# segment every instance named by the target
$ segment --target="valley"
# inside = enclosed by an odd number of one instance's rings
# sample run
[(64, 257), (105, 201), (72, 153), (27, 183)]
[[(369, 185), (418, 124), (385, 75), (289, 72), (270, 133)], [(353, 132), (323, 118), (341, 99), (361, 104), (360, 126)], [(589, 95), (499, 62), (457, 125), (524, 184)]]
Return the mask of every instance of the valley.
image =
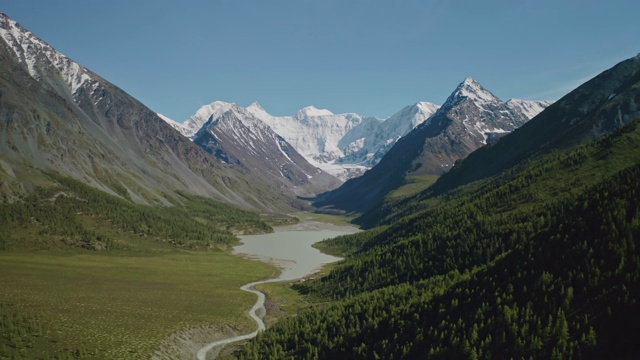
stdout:
[(202, 106), (183, 123), (155, 112), (115, 85), (55, 49), (4, 13), (0, 13), (0, 354), (2, 359), (309, 359), (595, 359), (608, 358), (635, 359), (640, 352), (640, 94), (640, 54), (601, 71), (555, 101), (501, 99), (471, 77), (464, 78), (441, 104), (416, 100), (385, 119), (307, 106), (288, 116), (272, 116), (257, 101), (246, 107), (218, 100)]

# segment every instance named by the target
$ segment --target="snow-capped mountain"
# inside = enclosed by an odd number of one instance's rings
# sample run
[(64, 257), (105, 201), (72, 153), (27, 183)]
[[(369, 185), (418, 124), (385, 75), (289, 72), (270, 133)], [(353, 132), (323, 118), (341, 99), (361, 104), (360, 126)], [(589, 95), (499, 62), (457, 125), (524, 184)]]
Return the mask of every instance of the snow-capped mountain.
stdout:
[[(424, 121), (439, 107), (426, 101), (407, 107), (385, 120), (372, 117), (367, 117), (354, 113), (335, 114), (328, 110), (309, 106), (297, 111), (293, 116), (274, 116), (268, 113), (257, 101), (244, 110), (262, 121), (289, 143), (312, 164), (343, 180), (360, 175), (377, 163), (396, 141)], [(218, 101), (199, 109), (197, 113), (182, 124), (160, 115), (168, 123), (186, 136), (193, 138), (196, 128), (205, 122), (205, 118), (217, 117), (232, 107), (242, 108), (235, 104)]]
[(407, 176), (414, 175), (440, 175), (451, 169), (457, 160), (463, 158), (475, 150), (514, 130), (529, 120), (529, 115), (544, 107), (545, 103), (513, 100), (511, 104), (503, 102), (471, 78), (466, 78), (453, 92), (438, 110), (406, 135), (399, 139), (374, 167), (362, 176), (348, 181), (340, 187), (324, 197), (318, 206), (332, 206), (346, 211), (362, 210), (381, 201), (384, 196), (404, 183)]
[(192, 138), (194, 142), (229, 166), (238, 168), (251, 177), (259, 178), (274, 187), (291, 189), (297, 196), (312, 196), (324, 191), (335, 188), (340, 185), (340, 181), (311, 164), (295, 150), (293, 146), (275, 132), (265, 123), (257, 118), (247, 110), (235, 104), (225, 104), (224, 108), (229, 109), (221, 114), (214, 113), (196, 134)]
[(267, 124), (277, 133), (290, 143), (311, 163), (334, 175), (344, 179), (353, 173), (353, 167), (359, 174), (361, 166), (348, 163), (337, 165), (338, 160), (345, 156), (344, 148), (340, 146), (341, 139), (349, 132), (364, 122), (374, 122), (379, 120), (372, 118), (367, 118), (361, 115), (354, 113), (335, 114), (325, 109), (318, 109), (313, 106), (305, 107), (292, 116), (277, 117), (268, 114), (259, 104), (254, 103), (246, 109)]
[(59, 52), (4, 14), (0, 13), (0, 136), (0, 165), (0, 193), (9, 198), (20, 196), (42, 183), (52, 183), (47, 173), (54, 171), (64, 176), (72, 177), (106, 192), (142, 203), (172, 204), (171, 197), (178, 199), (177, 191), (202, 195), (237, 205), (258, 210), (290, 209), (289, 204), (296, 201), (294, 194), (271, 190), (257, 179), (250, 180), (242, 173), (225, 165), (173, 130), (152, 111), (117, 87)]
[[(310, 163), (335, 176), (341, 176), (344, 180), (347, 174), (353, 173), (352, 168), (356, 168), (355, 173), (359, 174), (366, 170), (363, 166), (347, 164), (334, 165), (337, 160), (344, 156), (343, 150), (337, 145), (346, 133), (364, 121), (380, 122), (381, 120), (364, 117), (355, 113), (335, 114), (325, 109), (318, 109), (312, 106), (305, 107), (291, 116), (272, 116), (257, 102), (252, 104), (243, 110), (266, 124), (286, 141)], [(241, 107), (236, 104), (217, 101), (199, 108), (197, 113), (181, 124), (164, 117), (169, 124), (186, 136), (192, 138), (210, 117), (216, 118), (233, 107), (237, 110)]]
[[(256, 102), (248, 106), (245, 110), (268, 125), (288, 142), (312, 164), (337, 177), (344, 181), (363, 174), (367, 170), (376, 165), (398, 140), (426, 121), (438, 110), (440, 106), (427, 102), (420, 102), (406, 107), (384, 120), (372, 117), (367, 117), (354, 113), (335, 114), (328, 110), (309, 106), (302, 109), (291, 116), (273, 116)], [(198, 128), (210, 117), (216, 117), (236, 105), (219, 101), (199, 108), (197, 113), (181, 124), (167, 118), (168, 123), (186, 136), (193, 137)], [(549, 102), (544, 102), (514, 99), (509, 101), (502, 110), (527, 118), (531, 118), (547, 106)], [(489, 93), (485, 93), (476, 88), (478, 84), (469, 79), (462, 83), (458, 96), (449, 101), (458, 101), (463, 98), (476, 98), (481, 107), (481, 102), (502, 102)], [(475, 131), (486, 136), (482, 143), (511, 131), (488, 124), (486, 128), (478, 127)]]
[(364, 122), (346, 134), (339, 143), (340, 148), (344, 151), (344, 156), (336, 161), (338, 164), (357, 164), (365, 167), (370, 168), (377, 164), (384, 155), (399, 139), (424, 122), (440, 107), (430, 102), (420, 102), (406, 107), (383, 121), (378, 121)]
[[(0, 36), (14, 53), (20, 63), (24, 64), (29, 75), (42, 84), (70, 94), (76, 96), (81, 88), (87, 88), (96, 91), (100, 81), (88, 70), (56, 50), (4, 14), (0, 12)], [(63, 80), (64, 88), (55, 80), (59, 79)], [(52, 69), (58, 76), (52, 77)]]

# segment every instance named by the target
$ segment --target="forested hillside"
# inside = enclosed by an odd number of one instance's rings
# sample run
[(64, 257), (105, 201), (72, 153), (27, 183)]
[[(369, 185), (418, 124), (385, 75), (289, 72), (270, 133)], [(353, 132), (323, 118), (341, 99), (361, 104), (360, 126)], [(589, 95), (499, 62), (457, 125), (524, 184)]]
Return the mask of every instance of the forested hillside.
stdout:
[[(603, 358), (633, 358), (640, 350), (636, 340), (639, 336), (640, 292), (640, 183), (640, 160), (636, 158), (633, 165), (618, 163), (624, 169), (575, 194), (570, 192), (558, 199), (551, 197), (537, 205), (529, 200), (514, 209), (513, 205), (527, 198), (527, 191), (519, 191), (513, 186), (527, 177), (505, 183), (482, 198), (474, 200), (475, 191), (451, 196), (444, 208), (411, 217), (381, 232), (377, 231), (334, 240), (333, 245), (346, 249), (351, 242), (362, 248), (328, 277), (308, 289), (340, 300), (320, 310), (311, 310), (280, 323), (244, 348), (240, 358), (303, 358), (313, 359), (358, 358), (365, 359), (416, 358), (428, 355), (438, 358)], [(620, 131), (596, 143), (557, 156), (557, 161), (567, 163), (574, 161), (584, 165), (572, 167), (577, 178), (565, 180), (568, 187), (582, 176), (582, 167), (589, 167), (591, 154), (601, 155), (623, 143), (631, 160), (640, 153), (638, 121)], [(537, 181), (531, 177), (529, 186), (522, 182), (521, 189), (530, 189)], [(540, 167), (532, 166), (527, 169), (532, 172)]]
[[(181, 247), (196, 248), (226, 248), (238, 241), (234, 233), (270, 232), (271, 228), (261, 220), (258, 214), (237, 209), (210, 199), (181, 193), (183, 203), (165, 207), (140, 205), (126, 199), (110, 195), (75, 180), (50, 173), (49, 177), (59, 184), (51, 187), (38, 189), (22, 201), (11, 203), (4, 201), (0, 202), (0, 250), (23, 248), (45, 249), (65, 247), (79, 247), (98, 250), (125, 249), (129, 245), (110, 235), (116, 229)], [(122, 189), (123, 197), (128, 193)]]
[[(247, 344), (238, 355), (242, 359), (381, 359), (448, 358), (493, 359), (497, 358), (564, 359), (636, 358), (640, 351), (640, 304), (640, 183), (640, 119), (637, 115), (639, 58), (633, 58), (604, 73), (565, 97), (519, 130), (457, 164), (460, 172), (443, 176), (432, 187), (412, 197), (398, 200), (389, 199), (379, 208), (364, 214), (359, 220), (372, 230), (320, 243), (321, 249), (347, 256), (327, 277), (295, 287), (324, 303), (280, 323)], [(504, 152), (483, 168), (489, 154), (496, 154), (497, 149), (508, 150), (508, 145), (514, 146), (514, 153)], [(532, 135), (525, 144), (515, 141), (528, 134)], [(552, 128), (535, 129), (536, 125), (554, 124)], [(553, 112), (568, 115), (553, 120)], [(471, 169), (488, 169), (475, 176)], [(578, 131), (562, 139), (571, 130)]]

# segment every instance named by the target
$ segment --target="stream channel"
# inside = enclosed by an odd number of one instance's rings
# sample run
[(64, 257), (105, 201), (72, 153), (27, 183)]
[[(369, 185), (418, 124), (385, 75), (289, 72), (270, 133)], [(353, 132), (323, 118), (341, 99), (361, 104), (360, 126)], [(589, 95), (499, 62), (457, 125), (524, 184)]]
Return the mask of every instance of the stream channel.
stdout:
[(257, 295), (257, 300), (249, 312), (249, 316), (257, 323), (257, 329), (253, 332), (220, 340), (206, 345), (197, 352), (196, 359), (201, 360), (207, 360), (214, 359), (225, 345), (238, 341), (250, 339), (254, 337), (261, 331), (265, 330), (263, 319), (266, 313), (264, 305), (265, 295), (253, 287), (261, 283), (297, 280), (314, 273), (320, 269), (323, 265), (341, 260), (340, 258), (321, 253), (318, 249), (311, 247), (315, 243), (330, 238), (359, 231), (356, 227), (348, 226), (338, 226), (325, 223), (309, 221), (290, 226), (275, 228), (273, 233), (268, 234), (240, 236), (242, 243), (234, 248), (234, 254), (270, 263), (277, 266), (282, 270), (279, 277), (271, 279), (253, 282), (243, 285), (240, 289)]

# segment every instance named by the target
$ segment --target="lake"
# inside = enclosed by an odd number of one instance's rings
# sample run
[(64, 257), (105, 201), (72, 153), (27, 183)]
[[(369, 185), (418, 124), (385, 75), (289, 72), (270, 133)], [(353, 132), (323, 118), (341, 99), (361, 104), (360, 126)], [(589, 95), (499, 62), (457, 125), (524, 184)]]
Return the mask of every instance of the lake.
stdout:
[(324, 254), (312, 247), (314, 243), (337, 236), (359, 232), (357, 228), (350, 226), (339, 226), (331, 224), (316, 222), (303, 222), (298, 224), (290, 226), (275, 228), (273, 233), (268, 234), (240, 236), (242, 243), (234, 248), (234, 253), (271, 263), (281, 268), (282, 272), (278, 279), (283, 281), (302, 278), (318, 270), (322, 265), (340, 260), (340, 258)]

